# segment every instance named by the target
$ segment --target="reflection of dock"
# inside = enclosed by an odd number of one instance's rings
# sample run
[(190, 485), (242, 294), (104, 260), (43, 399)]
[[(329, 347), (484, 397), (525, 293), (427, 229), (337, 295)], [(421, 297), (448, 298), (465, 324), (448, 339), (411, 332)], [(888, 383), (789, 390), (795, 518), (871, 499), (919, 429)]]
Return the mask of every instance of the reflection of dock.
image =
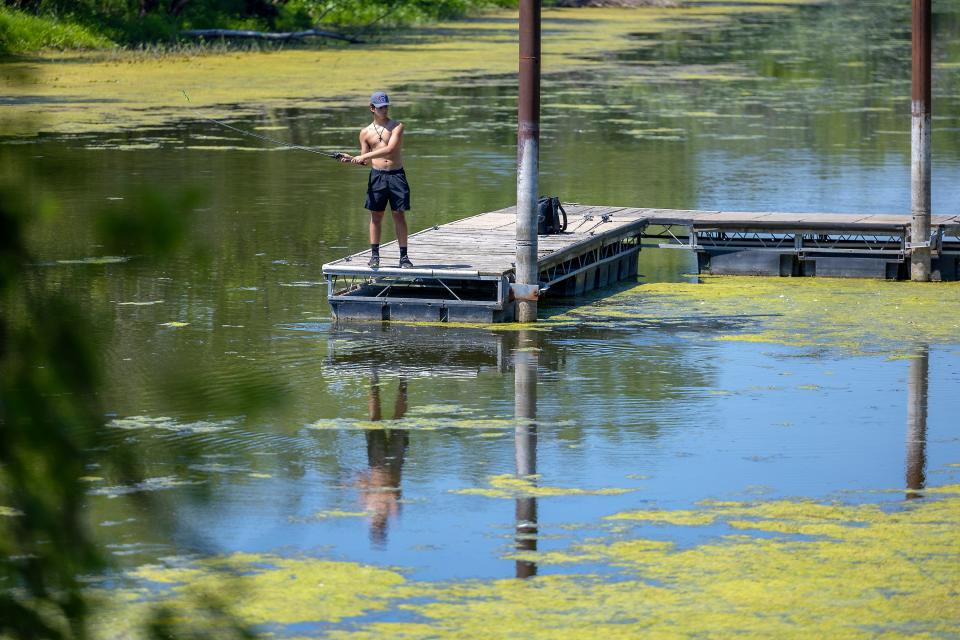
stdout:
[(334, 329), (329, 336), (323, 372), (340, 378), (353, 376), (365, 378), (375, 368), (382, 376), (414, 378), (441, 376), (445, 378), (475, 378), (486, 372), (502, 373), (508, 369), (511, 337), (499, 334), (452, 327), (450, 331), (438, 332), (429, 329), (393, 324), (364, 325), (370, 330), (342, 332)]
[[(697, 253), (700, 271), (722, 274), (903, 278), (908, 273), (910, 215), (824, 214), (703, 211), (568, 205), (569, 229), (563, 234), (538, 237), (538, 265), (541, 295), (576, 296), (636, 275), (640, 246), (691, 250)], [(375, 270), (367, 267), (368, 250), (323, 265), (334, 315), (339, 319), (501, 322), (514, 319), (515, 299), (529, 293), (513, 284), (516, 239), (515, 208), (510, 207), (430, 228), (413, 235), (410, 244), (417, 266), (413, 269), (383, 267)], [(960, 215), (933, 216), (929, 244), (933, 256), (933, 279), (956, 280), (960, 271)], [(399, 257), (396, 242), (381, 247), (382, 264), (395, 264)]]

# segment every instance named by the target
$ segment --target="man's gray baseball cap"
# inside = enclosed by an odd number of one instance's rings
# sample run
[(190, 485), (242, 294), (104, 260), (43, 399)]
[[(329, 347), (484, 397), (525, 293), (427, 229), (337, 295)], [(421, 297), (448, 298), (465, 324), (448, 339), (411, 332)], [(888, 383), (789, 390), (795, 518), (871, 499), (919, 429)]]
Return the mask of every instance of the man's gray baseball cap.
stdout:
[(390, 102), (388, 97), (386, 93), (382, 91), (377, 91), (372, 94), (370, 100), (370, 104), (376, 107), (389, 106)]

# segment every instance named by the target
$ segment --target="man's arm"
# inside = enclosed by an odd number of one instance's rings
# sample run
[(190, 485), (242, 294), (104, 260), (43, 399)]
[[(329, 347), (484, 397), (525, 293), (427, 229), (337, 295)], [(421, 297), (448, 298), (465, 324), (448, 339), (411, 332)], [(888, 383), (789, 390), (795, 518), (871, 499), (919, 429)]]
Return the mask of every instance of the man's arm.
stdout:
[[(370, 148), (367, 142), (365, 134), (365, 130), (361, 129), (359, 136), (360, 150), (360, 155), (369, 152)], [(341, 162), (354, 162), (358, 164), (366, 164), (365, 160), (358, 160), (359, 156), (351, 156), (348, 154), (343, 154), (340, 159)]]
[(361, 151), (361, 155), (370, 151), (370, 147), (367, 141), (367, 137), (365, 134), (365, 130), (361, 129), (359, 136), (359, 139)]
[(361, 154), (353, 159), (353, 161), (361, 164), (368, 160), (379, 157), (390, 155), (402, 144), (402, 138), (404, 127), (403, 123), (398, 123), (391, 133), (391, 140), (383, 147), (370, 151), (362, 136), (361, 139), (364, 143), (364, 149)]

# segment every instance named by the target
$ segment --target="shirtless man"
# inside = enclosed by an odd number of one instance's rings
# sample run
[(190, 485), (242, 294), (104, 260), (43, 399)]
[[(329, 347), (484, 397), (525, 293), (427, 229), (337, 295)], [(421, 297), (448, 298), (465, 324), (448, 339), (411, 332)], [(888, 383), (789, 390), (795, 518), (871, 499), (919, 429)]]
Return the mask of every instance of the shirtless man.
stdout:
[(371, 268), (378, 268), (380, 263), (379, 250), (383, 218), (388, 201), (391, 207), (400, 253), (399, 268), (409, 268), (414, 266), (407, 255), (407, 239), (408, 233), (405, 215), (410, 206), (410, 191), (402, 164), (402, 139), (405, 125), (390, 118), (388, 112), (390, 104), (387, 94), (381, 90), (372, 94), (369, 107), (375, 120), (360, 131), (359, 138), (361, 153), (356, 156), (343, 155), (340, 162), (351, 162), (365, 165), (369, 159), (373, 164), (369, 177), (365, 208), (370, 211), (369, 239), (372, 254), (368, 264)]

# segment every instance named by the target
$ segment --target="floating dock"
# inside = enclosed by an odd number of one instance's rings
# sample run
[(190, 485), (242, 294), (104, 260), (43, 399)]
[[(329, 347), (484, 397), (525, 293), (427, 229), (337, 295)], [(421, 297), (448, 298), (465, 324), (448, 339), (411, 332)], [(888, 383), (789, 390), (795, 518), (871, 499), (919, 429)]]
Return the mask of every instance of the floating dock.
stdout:
[[(699, 272), (718, 274), (849, 277), (900, 279), (909, 278), (910, 234), (911, 216), (890, 214), (784, 213), (701, 211), (649, 209), (647, 219), (650, 226), (644, 233), (644, 247), (692, 250), (697, 253)], [(957, 280), (960, 255), (960, 215), (937, 215), (931, 219), (931, 237), (921, 246), (930, 246), (932, 255), (932, 280)]]
[[(430, 228), (411, 235), (409, 242), (414, 269), (400, 269), (397, 242), (381, 246), (381, 268), (368, 268), (369, 250), (322, 265), (328, 285), (328, 297), (335, 319), (395, 320), (448, 322), (506, 322), (514, 320), (515, 301), (519, 298), (547, 295), (565, 297), (576, 296), (637, 275), (637, 256), (642, 247), (690, 250), (697, 254), (699, 271), (717, 274), (905, 278), (909, 269), (910, 215), (699, 211), (564, 204), (569, 222), (566, 233), (538, 237), (539, 292), (513, 283), (515, 254), (515, 206), (485, 213)], [(934, 280), (956, 280), (960, 274), (960, 215), (932, 216), (930, 245)]]

